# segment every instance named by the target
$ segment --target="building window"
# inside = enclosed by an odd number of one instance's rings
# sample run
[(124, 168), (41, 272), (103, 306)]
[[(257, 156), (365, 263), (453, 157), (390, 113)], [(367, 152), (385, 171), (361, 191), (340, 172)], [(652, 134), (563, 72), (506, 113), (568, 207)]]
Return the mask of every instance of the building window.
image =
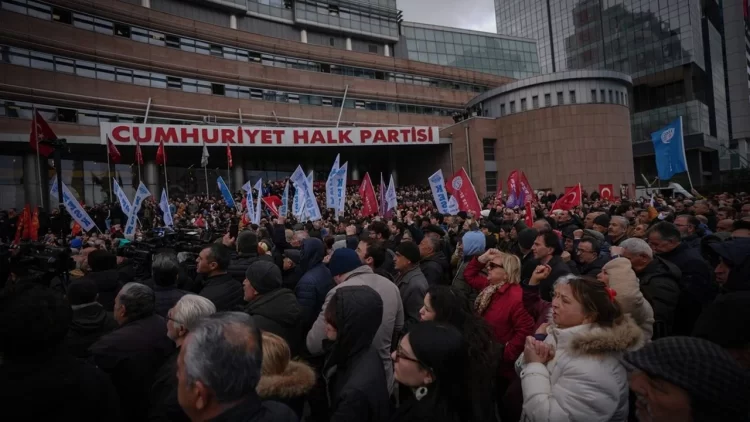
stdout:
[(601, 91), (600, 89), (600, 101), (601, 103), (605, 103), (606, 101), (606, 91), (602, 89)]
[(592, 89), (591, 92), (591, 102), (593, 103), (597, 103), (597, 93), (596, 89)]
[(182, 89), (182, 79), (178, 77), (167, 76), (167, 87), (169, 88)]
[(179, 37), (172, 35), (166, 35), (165, 40), (166, 46), (174, 48), (180, 48), (180, 41)]
[(329, 45), (332, 47), (336, 46), (335, 45), (335, 39), (332, 37), (330, 37), (329, 40)]
[(59, 22), (69, 24), (73, 24), (73, 19), (72, 14), (70, 10), (54, 7), (52, 9), (52, 19)]
[(557, 92), (557, 105), (564, 105), (564, 97), (563, 92)]
[(369, 53), (378, 54), (378, 46), (374, 44), (370, 44), (369, 43), (368, 48)]
[(505, 104), (501, 104), (500, 109), (500, 114), (501, 116), (505, 116), (506, 112)]
[(483, 145), (484, 161), (495, 161), (495, 153), (496, 139), (492, 139), (485, 138), (483, 141)]
[(534, 109), (538, 109), (539, 107), (539, 100), (538, 96), (532, 96), (532, 108)]
[(513, 114), (514, 114), (516, 110), (515, 109), (515, 101), (511, 101), (510, 104), (510, 113)]
[(569, 98), (570, 104), (575, 104), (577, 103), (576, 98), (576, 94), (575, 90), (571, 90), (570, 92), (569, 90)]
[(119, 23), (115, 23), (114, 26), (114, 31), (115, 35), (127, 38), (130, 38), (131, 34), (131, 31), (130, 26), (123, 24)]
[(222, 84), (212, 83), (211, 86), (211, 93), (215, 95), (219, 95), (224, 96), (225, 94), (225, 86)]
[(486, 183), (487, 193), (491, 193), (494, 194), (497, 190), (497, 173), (495, 172), (485, 172)]
[(223, 57), (223, 50), (222, 46), (211, 44), (210, 47), (210, 54), (216, 56)]
[(614, 100), (613, 95), (613, 91), (611, 90), (609, 90), (609, 102), (613, 104), (615, 103)]
[(521, 100), (521, 110), (522, 112), (527, 110), (527, 100), (528, 99), (524, 98), (522, 99)]
[(543, 105), (546, 107), (550, 107), (551, 105), (551, 94), (547, 93), (544, 97), (545, 104)]
[(57, 121), (62, 122), (66, 122), (75, 123), (77, 120), (76, 115), (77, 117), (77, 111), (73, 109), (62, 108), (58, 108), (57, 113)]

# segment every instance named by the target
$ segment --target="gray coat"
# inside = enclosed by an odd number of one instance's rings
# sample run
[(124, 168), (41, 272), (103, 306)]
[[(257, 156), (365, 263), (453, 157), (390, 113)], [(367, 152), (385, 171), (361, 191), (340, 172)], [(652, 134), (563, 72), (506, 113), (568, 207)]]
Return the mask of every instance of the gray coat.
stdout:
[(420, 322), (420, 310), (424, 304), (424, 298), (428, 289), (428, 284), (426, 279), (419, 266), (416, 266), (404, 273), (400, 273), (394, 281), (400, 292), (405, 316), (404, 328), (402, 332), (407, 333), (411, 325)]
[(381, 323), (372, 344), (378, 351), (379, 355), (383, 362), (387, 380), (390, 392), (393, 382), (393, 369), (391, 357), (391, 350), (394, 333), (400, 333), (404, 325), (404, 310), (398, 288), (389, 280), (373, 272), (369, 266), (363, 265), (349, 273), (345, 280), (331, 289), (326, 296), (322, 309), (307, 335), (306, 342), (308, 351), (314, 355), (323, 354), (323, 342), (326, 338), (324, 312), (330, 300), (338, 289), (347, 286), (369, 286), (380, 296), (383, 302), (383, 314)]

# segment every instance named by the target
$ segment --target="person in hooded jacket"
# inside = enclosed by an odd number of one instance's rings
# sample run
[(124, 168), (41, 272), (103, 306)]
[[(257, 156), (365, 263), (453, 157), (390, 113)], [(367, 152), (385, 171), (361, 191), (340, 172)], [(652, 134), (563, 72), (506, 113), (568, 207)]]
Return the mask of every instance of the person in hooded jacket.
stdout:
[(376, 291), (367, 286), (348, 286), (337, 290), (325, 309), (326, 335), (331, 344), (322, 372), (325, 380), (329, 401), (331, 422), (348, 422), (352, 421), (373, 422), (384, 421), (388, 419), (390, 404), (385, 372), (377, 349), (371, 344), (380, 326), (383, 310), (383, 303)]
[(614, 260), (620, 256), (629, 259), (632, 268), (638, 278), (641, 292), (652, 307), (654, 315), (653, 333), (652, 340), (673, 335), (675, 320), (678, 316), (677, 309), (681, 294), (679, 284), (681, 273), (680, 269), (672, 263), (653, 254), (651, 248), (644, 240), (633, 238), (623, 242), (620, 248), (613, 248)]
[(283, 287), (294, 291), (298, 282), (303, 274), (301, 272), (299, 267), (300, 261), (300, 255), (299, 250), (293, 249), (285, 249), (282, 254), (282, 285)]
[(102, 305), (96, 301), (97, 297), (97, 285), (91, 280), (80, 279), (72, 282), (67, 288), (66, 297), (73, 311), (73, 316), (66, 340), (66, 346), (72, 355), (81, 358), (85, 358), (89, 356), (88, 348), (102, 336), (116, 329), (118, 325), (111, 314), (105, 311)]
[(602, 282), (617, 293), (616, 297), (621, 309), (624, 314), (630, 314), (643, 332), (645, 342), (650, 341), (653, 335), (654, 313), (652, 308), (641, 292), (638, 280), (629, 260), (625, 258), (616, 258), (605, 264), (601, 272), (598, 274), (597, 279)]
[(296, 413), (301, 421), (303, 414), (305, 397), (311, 390), (316, 382), (316, 373), (309, 365), (302, 361), (291, 360), (292, 354), (288, 344), (284, 339), (270, 332), (262, 331), (263, 355), (261, 373), (261, 377), (256, 389), (260, 399), (280, 402), (285, 404)]
[(464, 234), (459, 244), (463, 254), (457, 268), (456, 273), (451, 284), (451, 287), (462, 293), (464, 297), (468, 298), (469, 303), (473, 303), (476, 298), (478, 291), (468, 284), (464, 276), (464, 271), (466, 267), (472, 259), (481, 255), (485, 252), (486, 238), (480, 231), (472, 231)]
[(282, 281), (281, 270), (273, 263), (266, 261), (255, 261), (247, 268), (244, 283), (243, 281), (244, 300), (248, 302), (242, 310), (252, 316), (259, 329), (278, 335), (288, 343), (295, 356), (300, 350), (300, 333), (297, 328), (302, 316), (302, 311), (293, 292), (288, 289), (282, 287)]
[(720, 260), (714, 271), (716, 281), (720, 286), (722, 293), (728, 293), (742, 291), (750, 291), (750, 238), (736, 238), (729, 241), (718, 243), (711, 243), (709, 246), (715, 254), (719, 256)]
[(313, 324), (323, 306), (327, 293), (334, 285), (332, 277), (328, 268), (323, 262), (325, 255), (325, 246), (320, 239), (311, 237), (303, 241), (300, 253), (300, 270), (303, 274), (295, 288), (295, 294), (302, 309), (301, 332), (307, 332)]

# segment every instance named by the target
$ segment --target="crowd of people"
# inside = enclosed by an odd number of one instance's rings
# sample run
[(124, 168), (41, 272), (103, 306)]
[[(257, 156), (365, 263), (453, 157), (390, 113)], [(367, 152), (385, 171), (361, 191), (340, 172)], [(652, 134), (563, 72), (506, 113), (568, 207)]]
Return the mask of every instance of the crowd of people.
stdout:
[[(348, 189), (345, 214), (339, 220), (325, 208), (325, 191), (319, 185), (315, 191), (324, 218), (309, 223), (266, 213), (258, 226), (242, 221), (242, 214), (218, 198), (196, 197), (170, 199), (175, 227), (220, 234), (193, 253), (162, 245), (150, 254), (145, 272), (134, 269), (134, 257), (121, 257), (123, 215), (117, 203), (87, 208), (99, 229), (66, 239), (76, 265), (67, 277), (40, 277), (28, 269), (13, 265), (0, 297), (0, 391), (9, 420), (150, 421), (628, 421), (750, 421), (750, 293), (750, 195), (723, 193), (702, 198), (660, 197), (608, 201), (590, 193), (572, 210), (551, 210), (556, 195), (540, 192), (527, 217), (525, 209), (505, 207), (502, 198), (485, 197), (482, 215), (462, 212), (452, 216), (437, 214), (429, 187), (408, 186), (398, 189), (398, 207), (390, 216), (363, 216), (355, 186)], [(40, 238), (52, 245), (71, 223), (54, 211), (40, 224)], [(137, 240), (163, 224), (158, 204), (146, 202), (139, 214), (140, 228)], [(14, 234), (14, 213), (0, 213), (0, 241), (10, 242)], [(267, 184), (262, 194), (281, 195), (284, 181)]]

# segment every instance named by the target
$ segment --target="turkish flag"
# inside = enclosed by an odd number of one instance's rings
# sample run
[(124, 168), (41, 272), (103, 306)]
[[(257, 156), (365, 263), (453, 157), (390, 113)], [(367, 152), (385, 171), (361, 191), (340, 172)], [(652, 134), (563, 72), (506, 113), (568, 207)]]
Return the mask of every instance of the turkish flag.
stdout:
[(107, 139), (107, 143), (108, 153), (110, 158), (113, 163), (117, 164), (120, 162), (121, 158), (121, 154), (119, 151), (109, 138)]
[(276, 217), (280, 217), (279, 208), (282, 204), (282, 200), (277, 196), (267, 196), (262, 198), (263, 202)]
[(39, 229), (40, 225), (39, 220), (39, 209), (40, 208), (36, 207), (32, 215), (30, 227), (31, 232), (30, 233), (30, 237), (33, 242), (38, 240)]
[(17, 228), (14, 241), (13, 243), (15, 244), (19, 244), (24, 231), (25, 231), (25, 225), (29, 223), (26, 220), (26, 215), (25, 211), (23, 212), (22, 212), (18, 218), (17, 223)]
[(581, 205), (581, 200), (582, 194), (581, 185), (579, 184), (574, 187), (566, 187), (566, 191), (564, 195), (555, 202), (552, 207), (553, 211), (558, 209), (561, 210), (569, 210), (577, 206)]
[(613, 192), (613, 185), (611, 184), (600, 184), (599, 187), (599, 193), (602, 200), (606, 200), (611, 201), (614, 199)]
[(144, 162), (142, 153), (139, 142), (136, 145), (135, 156), (135, 160), (138, 165), (143, 165)]
[(481, 203), (470, 179), (464, 168), (461, 168), (448, 182), (447, 190), (457, 201), (459, 206), (459, 210), (473, 213), (475, 218), (479, 218), (482, 208)]
[(54, 148), (48, 145), (43, 144), (39, 144), (39, 140), (50, 139), (57, 139), (56, 135), (51, 128), (38, 111), (35, 111), (32, 121), (30, 136), (30, 144), (31, 148), (38, 151), (41, 156), (48, 157), (54, 150)]
[(156, 164), (162, 165), (166, 165), (166, 156), (165, 149), (162, 141), (160, 144), (156, 154)]
[(228, 166), (230, 168), (232, 168), (233, 164), (232, 154), (231, 149), (229, 144), (226, 145), (226, 150)]
[(378, 210), (378, 203), (374, 188), (368, 172), (366, 174), (359, 188), (359, 193), (362, 203), (361, 216), (366, 217), (372, 215), (377, 214)]
[(31, 239), (31, 214), (30, 207), (27, 203), (23, 211), (23, 217), (24, 223), (22, 235), (23, 239)]

